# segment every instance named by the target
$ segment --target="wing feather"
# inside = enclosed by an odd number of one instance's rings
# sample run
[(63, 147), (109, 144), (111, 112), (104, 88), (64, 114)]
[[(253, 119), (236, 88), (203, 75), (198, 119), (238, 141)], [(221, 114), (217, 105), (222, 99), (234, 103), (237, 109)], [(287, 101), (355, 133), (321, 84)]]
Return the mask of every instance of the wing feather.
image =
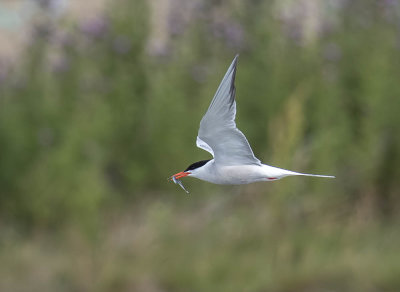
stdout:
[(205, 142), (199, 138), (199, 135), (196, 140), (196, 143), (197, 147), (202, 149), (205, 150), (210, 153), (214, 156), (214, 153), (211, 147)]
[(254, 155), (252, 150), (244, 134), (236, 127), (235, 118), (236, 112), (235, 89), (234, 83), (235, 79), (238, 55), (236, 55), (217, 90), (215, 95), (206, 113), (201, 120), (198, 135), (196, 142), (197, 146), (211, 153), (214, 157), (216, 163), (222, 165), (251, 165), (253, 164), (260, 165), (261, 163)]

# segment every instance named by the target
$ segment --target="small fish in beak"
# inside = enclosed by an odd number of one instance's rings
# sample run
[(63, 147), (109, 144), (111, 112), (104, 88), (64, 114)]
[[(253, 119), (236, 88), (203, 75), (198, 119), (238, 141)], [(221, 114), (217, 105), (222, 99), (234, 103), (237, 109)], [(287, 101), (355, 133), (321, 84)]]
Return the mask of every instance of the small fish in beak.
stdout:
[(176, 174), (170, 177), (169, 180), (174, 182), (174, 183), (179, 185), (185, 192), (189, 194), (189, 193), (185, 188), (182, 183), (179, 179), (179, 178), (187, 176), (189, 173), (182, 172), (177, 174)]

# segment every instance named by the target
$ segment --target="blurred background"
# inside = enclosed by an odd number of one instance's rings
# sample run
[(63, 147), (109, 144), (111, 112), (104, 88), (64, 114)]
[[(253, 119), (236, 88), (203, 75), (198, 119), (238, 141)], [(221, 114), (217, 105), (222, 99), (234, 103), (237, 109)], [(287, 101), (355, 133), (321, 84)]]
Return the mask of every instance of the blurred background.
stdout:
[[(7, 291), (312, 291), (400, 291), (400, 0), (287, 0), (283, 1), (129, 0), (0, 0), (0, 291)], [(238, 52), (240, 56), (236, 80), (238, 112), (237, 124), (246, 135), (257, 157), (265, 163), (301, 172), (337, 175), (335, 180), (293, 177), (270, 183), (259, 183), (243, 186), (219, 186), (192, 179), (183, 180), (190, 195), (166, 179), (195, 161), (211, 158), (208, 153), (194, 147), (199, 123), (232, 59)]]

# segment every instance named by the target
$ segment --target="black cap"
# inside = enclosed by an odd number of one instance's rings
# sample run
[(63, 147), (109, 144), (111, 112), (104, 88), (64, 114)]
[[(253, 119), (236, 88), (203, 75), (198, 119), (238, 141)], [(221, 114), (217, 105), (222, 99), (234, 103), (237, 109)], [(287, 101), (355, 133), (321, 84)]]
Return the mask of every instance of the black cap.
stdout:
[(185, 172), (188, 171), (196, 169), (203, 166), (204, 165), (209, 161), (211, 160), (201, 160), (203, 161), (199, 161), (192, 164), (188, 166), (186, 170), (185, 171)]

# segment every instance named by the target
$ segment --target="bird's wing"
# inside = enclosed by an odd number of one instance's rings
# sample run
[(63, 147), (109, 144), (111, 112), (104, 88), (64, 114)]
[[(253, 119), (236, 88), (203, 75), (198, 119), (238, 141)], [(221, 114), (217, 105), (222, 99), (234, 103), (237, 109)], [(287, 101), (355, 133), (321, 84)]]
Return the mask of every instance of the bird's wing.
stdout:
[(260, 165), (261, 163), (254, 155), (252, 150), (244, 134), (236, 127), (235, 118), (236, 113), (235, 90), (234, 82), (235, 78), (238, 55), (237, 55), (228, 69), (206, 113), (201, 120), (197, 139), (196, 143), (198, 147), (210, 152), (214, 157), (216, 163), (222, 165)]
[(214, 158), (214, 153), (211, 147), (205, 142), (198, 137), (200, 136), (197, 136), (196, 143), (197, 147), (207, 151), (207, 152), (211, 153)]

